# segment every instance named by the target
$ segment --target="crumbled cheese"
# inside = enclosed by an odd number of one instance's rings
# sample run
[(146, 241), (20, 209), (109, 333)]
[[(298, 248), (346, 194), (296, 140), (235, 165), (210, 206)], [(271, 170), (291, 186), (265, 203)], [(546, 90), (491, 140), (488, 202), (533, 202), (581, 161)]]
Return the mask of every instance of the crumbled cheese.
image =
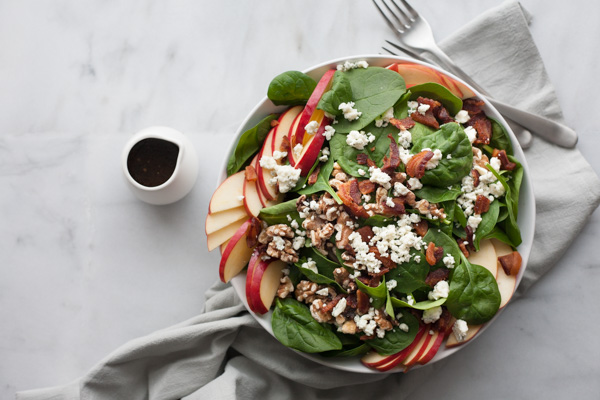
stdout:
[(299, 225), (297, 221), (295, 220), (293, 220), (290, 222), (290, 226), (294, 229), (298, 229), (299, 227)]
[(293, 153), (295, 157), (299, 157), (303, 150), (303, 145), (299, 143), (293, 148)]
[(386, 281), (386, 286), (388, 290), (389, 292), (397, 286), (397, 281), (393, 279)]
[(470, 216), (469, 216), (467, 224), (475, 231), (479, 225), (481, 223), (482, 219), (481, 215), (477, 214), (475, 214)]
[(469, 121), (470, 120), (470, 116), (467, 110), (460, 110), (456, 115), (454, 119), (455, 119), (456, 122), (463, 124)]
[(328, 147), (324, 147), (322, 150), (322, 155), (323, 156), (319, 157), (319, 161), (324, 162), (325, 162), (328, 160), (330, 153), (330, 152)]
[(313, 135), (316, 133), (319, 127), (319, 122), (318, 122), (315, 120), (314, 120), (306, 124), (305, 129), (306, 133)]
[(417, 111), (419, 104), (417, 101), (408, 101), (407, 103), (408, 109), (409, 107), (408, 113), (409, 115)]
[(376, 127), (386, 127), (389, 123), (390, 119), (394, 118), (394, 111), (393, 107), (391, 107), (383, 113), (381, 117), (381, 118), (376, 119), (375, 122)]
[(308, 269), (315, 273), (318, 273), (318, 268), (317, 270), (316, 262), (309, 257), (306, 262), (301, 265), (302, 267), (303, 268)]
[(332, 311), (331, 315), (335, 318), (340, 315), (343, 311), (345, 311), (347, 303), (346, 298), (342, 297), (334, 307)]
[(414, 305), (415, 301), (413, 296), (412, 295), (408, 295), (407, 298), (406, 302), (410, 305)]
[(274, 170), (278, 165), (274, 157), (267, 156), (263, 156), (259, 161), (260, 166), (265, 169), (270, 170)]
[(305, 244), (305, 237), (301, 236), (297, 236), (295, 237), (294, 237), (292, 242), (292, 246), (294, 250), (300, 250)]
[(406, 165), (410, 160), (413, 156), (413, 155), (409, 150), (402, 147), (399, 147), (399, 157), (402, 162)]
[(356, 323), (358, 329), (363, 331), (367, 336), (373, 336), (374, 332), (377, 327), (377, 323), (374, 319), (375, 315), (375, 311), (373, 307), (370, 307), (367, 313), (360, 316), (356, 315), (354, 318), (354, 322)]
[(353, 69), (360, 68), (368, 68), (368, 63), (364, 60), (359, 60), (361, 61), (354, 62), (346, 61), (342, 64), (338, 64), (336, 68), (339, 71), (345, 72)]
[(363, 150), (365, 146), (374, 141), (376, 137), (370, 133), (366, 133), (363, 131), (359, 131), (353, 130), (348, 133), (346, 139), (346, 143), (350, 146), (355, 148), (358, 150)]
[(369, 246), (367, 243), (363, 242), (360, 233), (355, 231), (348, 237), (350, 244), (356, 255), (356, 260), (353, 265), (354, 268), (358, 270), (367, 270), (369, 273), (376, 274), (380, 272), (380, 268), (382, 264), (375, 256), (375, 254), (369, 251)]
[(329, 125), (326, 125), (324, 129), (324, 133), (323, 133), (326, 139), (326, 140), (330, 141), (333, 136), (335, 133), (335, 129)]
[(385, 336), (386, 331), (380, 328), (377, 328), (376, 330), (376, 334), (378, 338), (384, 338)]
[(380, 185), (386, 189), (390, 189), (391, 187), (390, 180), (391, 182), (391, 176), (384, 172), (380, 169), (376, 167), (372, 166), (373, 167), (369, 167), (370, 179), (370, 181), (376, 183)]
[(497, 172), (499, 172), (500, 171), (501, 163), (500, 159), (497, 157), (492, 157), (489, 163), (492, 168)]
[(450, 269), (454, 268), (455, 264), (455, 260), (453, 256), (452, 255), (448, 253), (442, 260), (445, 266), (449, 269)]
[(422, 115), (425, 115), (428, 110), (430, 109), (430, 105), (426, 104), (422, 104), (420, 102), (417, 108), (418, 113)]
[(328, 296), (329, 294), (329, 292), (327, 288), (323, 288), (315, 292), (316, 295), (323, 296)]
[(395, 206), (395, 202), (394, 204), (393, 198), (389, 197), (387, 197), (386, 200), (386, 205), (391, 208), (394, 208)]
[[(426, 169), (429, 170), (436, 168), (442, 158), (442, 152), (438, 149), (436, 149), (432, 151), (434, 154), (432, 158), (428, 161), (426, 165)], [(427, 149), (422, 149), (425, 150)]]
[(410, 186), (411, 190), (417, 190), (422, 188), (423, 186), (419, 179), (415, 178), (410, 178), (408, 181), (408, 185)]
[(273, 159), (278, 160), (280, 160), (287, 156), (288, 153), (287, 152), (283, 152), (276, 150), (273, 153)]
[(274, 236), (272, 240), (272, 244), (273, 243), (277, 250), (282, 251), (285, 249), (285, 243), (284, 239), (280, 236)]
[(358, 169), (358, 174), (362, 176), (364, 176), (366, 173), (364, 169)]
[[(496, 198), (503, 196), (505, 192), (503, 185), (498, 181), (493, 173), (486, 168), (479, 166), (483, 157), (480, 149), (474, 148), (473, 159), (473, 169), (479, 173), (479, 184), (475, 187), (473, 178), (470, 174), (465, 176), (462, 180), (461, 185), (461, 190), (462, 194), (457, 198), (457, 203), (463, 210), (464, 214), (468, 217), (473, 215), (474, 211), (474, 207), (477, 197), (480, 195), (487, 197), (492, 202)], [(497, 162), (493, 156), (490, 162), (491, 167), (497, 166)], [(471, 222), (476, 227), (479, 223), (478, 218), (474, 218)]]
[(393, 192), (394, 196), (404, 196), (408, 194), (410, 192), (406, 186), (400, 182), (395, 182), (394, 184), (394, 188)]
[(473, 143), (477, 137), (477, 131), (471, 126), (469, 126), (465, 128), (464, 131), (468, 138), (471, 143)]
[(405, 148), (407, 148), (411, 145), (412, 141), (412, 135), (410, 131), (406, 130), (401, 130), (398, 135), (398, 146)]
[[(371, 196), (369, 194), (366, 194), (362, 195), (362, 198), (365, 203), (367, 203), (371, 200)], [(354, 227), (354, 224), (351, 225), (353, 226), (349, 226), (352, 228)], [(350, 221), (349, 221), (350, 223), (352, 222)]]
[(458, 319), (454, 324), (452, 330), (454, 334), (457, 341), (460, 342), (464, 341), (466, 338), (468, 330), (468, 327), (467, 322), (461, 319)]
[(448, 159), (448, 160), (452, 159), (452, 156), (450, 152), (448, 155), (447, 153), (446, 159)]
[(408, 332), (409, 331), (409, 327), (408, 326), (406, 323), (402, 323), (397, 327), (404, 332)]
[(449, 294), (449, 285), (447, 281), (443, 280), (436, 283), (436, 284), (433, 289), (433, 290), (428, 293), (428, 296), (429, 300), (437, 300), (441, 298), (447, 298)]
[(421, 257), (420, 255), (416, 255), (414, 258), (414, 261), (418, 263), (422, 262), (421, 261)]
[(342, 110), (345, 119), (349, 120), (347, 121), (352, 121), (358, 119), (362, 114), (363, 113), (354, 108), (355, 104), (354, 102), (350, 102), (346, 103), (341, 103), (337, 109)]
[(364, 69), (368, 68), (369, 64), (364, 60), (360, 60), (355, 63), (357, 69), (358, 68), (364, 68)]
[(442, 313), (442, 308), (439, 306), (428, 309), (424, 311), (422, 316), (422, 320), (425, 324), (429, 324), (438, 321)]
[(301, 170), (293, 167), (289, 165), (277, 165), (275, 169), (279, 192), (284, 193), (288, 192), (295, 187), (300, 177)]

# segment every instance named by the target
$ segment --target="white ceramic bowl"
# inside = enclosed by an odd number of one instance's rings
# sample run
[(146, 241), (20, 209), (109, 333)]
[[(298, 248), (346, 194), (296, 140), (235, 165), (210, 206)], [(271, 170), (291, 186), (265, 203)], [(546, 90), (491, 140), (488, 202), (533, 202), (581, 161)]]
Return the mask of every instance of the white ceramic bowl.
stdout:
[[(520, 226), (523, 242), (518, 249), (522, 257), (523, 263), (517, 278), (516, 290), (523, 276), (530, 253), (533, 241), (535, 222), (535, 201), (529, 173), (529, 169), (522, 150), (509, 126), (497, 110), (486, 101), (484, 109), (487, 115), (501, 122), (506, 128), (512, 141), (515, 157), (522, 163), (524, 170), (524, 176), (520, 193), (518, 225)], [(427, 66), (463, 83), (461, 79), (433, 65), (407, 58), (381, 55), (361, 55), (336, 59), (315, 66), (302, 71), (318, 81), (326, 70), (333, 68), (347, 60), (353, 61), (366, 60), (370, 66), (376, 66), (385, 67), (393, 63), (409, 63)], [(303, 356), (321, 364), (334, 368), (354, 372), (381, 374), (381, 372), (368, 368), (361, 363), (359, 357), (347, 358), (330, 358), (298, 352)], [(239, 128), (231, 145), (228, 154), (232, 153), (239, 137), (243, 132), (256, 124), (269, 113), (280, 112), (288, 107), (276, 107), (266, 96), (249, 114)], [(231, 280), (232, 284), (238, 295), (248, 310), (265, 329), (272, 335), (271, 320), (272, 310), (264, 315), (259, 315), (250, 311), (246, 300), (245, 289), (246, 274), (242, 273)], [(441, 347), (437, 354), (427, 365), (432, 364), (463, 348), (482, 334), (484, 330), (494, 322), (503, 309), (501, 309), (492, 320), (486, 323), (474, 339), (462, 345), (449, 349)], [(218, 182), (222, 182), (226, 177), (226, 159), (221, 170), (221, 174)], [(471, 88), (476, 95), (485, 101), (485, 97)], [(397, 368), (388, 372), (399, 372), (403, 370)], [(274, 76), (281, 71), (274, 71)], [(413, 369), (420, 367), (416, 365)]]

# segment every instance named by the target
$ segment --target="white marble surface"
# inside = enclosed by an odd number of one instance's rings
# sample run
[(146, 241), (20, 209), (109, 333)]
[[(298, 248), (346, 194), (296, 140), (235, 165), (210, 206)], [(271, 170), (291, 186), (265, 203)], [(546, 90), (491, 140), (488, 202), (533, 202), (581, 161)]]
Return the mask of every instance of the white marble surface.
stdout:
[[(217, 279), (218, 254), (207, 252), (203, 223), (218, 168), (236, 128), (254, 104), (264, 96), (269, 80), (283, 70), (304, 68), (330, 58), (362, 53), (375, 53), (391, 33), (368, 1), (129, 1), (6, 1), (0, 3), (0, 259), (0, 398), (12, 398), (16, 391), (66, 383), (82, 375), (104, 356), (128, 340), (184, 320), (202, 311), (204, 291)], [(454, 357), (424, 389), (409, 395), (413, 398), (483, 398), (597, 398), (600, 388), (597, 292), (600, 282), (596, 237), (600, 234), (600, 213), (595, 213), (575, 244), (552, 271), (520, 299), (514, 302), (485, 334)], [(600, 15), (600, 3), (581, 0), (550, 3), (542, 0), (522, 0), (534, 17), (531, 29), (561, 101), (567, 123), (580, 132), (579, 148), (599, 173), (600, 159), (595, 155), (600, 142), (595, 116), (600, 104), (595, 88), (600, 69), (600, 27), (590, 16)], [(199, 180), (190, 195), (178, 203), (165, 207), (148, 206), (136, 200), (123, 183), (120, 167), (120, 150), (133, 132), (152, 124), (170, 125), (188, 134), (201, 156)], [(430, 0), (419, 5), (440, 39), (499, 1), (456, 1)]]

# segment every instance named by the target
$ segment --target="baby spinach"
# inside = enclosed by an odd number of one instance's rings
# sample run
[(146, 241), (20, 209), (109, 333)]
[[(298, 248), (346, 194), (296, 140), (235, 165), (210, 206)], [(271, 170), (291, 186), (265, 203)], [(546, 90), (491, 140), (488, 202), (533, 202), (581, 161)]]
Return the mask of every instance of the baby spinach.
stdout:
[(388, 291), (385, 282), (385, 277), (380, 284), (376, 287), (371, 287), (366, 285), (359, 280), (355, 279), (358, 289), (362, 292), (366, 294), (373, 299), (371, 306), (375, 308), (379, 308), (383, 306), (386, 300)]
[(406, 92), (406, 88), (404, 80), (401, 75), (393, 71), (379, 67), (370, 67), (366, 69), (362, 68), (353, 69), (344, 73), (350, 84), (352, 91), (352, 100), (355, 104), (354, 108), (363, 114), (357, 120), (349, 121), (342, 117), (338, 119), (338, 123), (334, 127), (338, 133), (347, 133), (353, 130), (361, 130), (371, 123), (378, 117), (395, 104), (402, 95)]
[(227, 172), (228, 176), (232, 175), (240, 170), (252, 156), (260, 150), (265, 139), (271, 129), (271, 121), (272, 121), (278, 118), (278, 114), (270, 114), (262, 120), (255, 126), (247, 130), (241, 135), (236, 147), (229, 159), (227, 165)]
[(462, 108), (462, 100), (456, 96), (444, 86), (440, 84), (432, 82), (428, 82), (410, 87), (411, 94), (410, 100), (415, 100), (420, 96), (439, 101), (447, 109), (451, 116), (456, 115)]
[(485, 268), (476, 264), (472, 264), (461, 254), (461, 263), (455, 267), (450, 284), (450, 290), (449, 295), (445, 304), (452, 315), (458, 319), (463, 319), (469, 324), (475, 325), (484, 323), (490, 320), (498, 311), (501, 299), (497, 283), (495, 277)]
[(425, 280), (429, 272), (429, 265), (424, 254), (413, 248), (410, 251), (411, 257), (409, 261), (399, 264), (385, 275), (386, 281), (396, 280), (397, 286), (392, 291), (400, 294), (409, 293), (426, 285)]
[[(430, 185), (445, 188), (453, 184), (460, 182), (464, 176), (470, 172), (472, 165), (472, 147), (470, 142), (462, 127), (456, 123), (448, 123), (441, 126), (439, 130), (433, 133), (424, 136), (413, 142), (412, 154), (416, 154), (426, 147), (432, 150), (439, 149), (442, 153), (442, 158), (436, 168), (426, 171), (421, 181), (425, 185)], [(452, 155), (450, 159), (447, 158), (448, 154)]]
[(460, 208), (454, 200), (447, 200), (438, 204), (443, 208), (445, 215), (446, 213), (446, 218), (441, 225), (439, 229), (448, 236), (452, 237), (453, 227), (454, 215), (457, 208)]
[(505, 199), (507, 203), (508, 218), (503, 221), (501, 225), (508, 237), (515, 247), (519, 245), (522, 241), (519, 227), (517, 223), (517, 217), (516, 213), (518, 210), (518, 202), (515, 206), (513, 202), (515, 197), (513, 195), (511, 186), (507, 183), (506, 179), (488, 164), (486, 166), (494, 175), (503, 186), (506, 192), (505, 195)]
[(302, 249), (302, 255), (307, 258), (311, 258), (317, 265), (318, 270), (320, 274), (327, 276), (329, 278), (334, 279), (333, 271), (341, 266), (338, 263), (331, 260), (325, 256), (319, 251), (312, 247), (306, 247)]
[(461, 191), (460, 186), (455, 185), (451, 187), (453, 188), (443, 187), (424, 186), (422, 189), (414, 190), (415, 195), (419, 198), (428, 200), (431, 203), (439, 203), (451, 200), (454, 200), (460, 196), (462, 192)]
[(350, 82), (344, 73), (340, 71), (336, 71), (333, 77), (331, 89), (325, 93), (324, 93), (317, 106), (317, 108), (323, 110), (332, 115), (340, 115), (343, 113), (339, 108), (339, 104), (348, 102), (352, 100), (352, 90)]
[(479, 251), (480, 240), (493, 230), (497, 223), (499, 212), (500, 205), (498, 201), (494, 201), (490, 203), (489, 210), (481, 216), (482, 220), (476, 230), (476, 234), (473, 243), (476, 251)]
[(391, 217), (386, 217), (382, 215), (376, 215), (378, 214), (371, 216), (365, 220), (363, 224), (365, 225), (379, 227), (385, 227), (391, 224), (395, 224), (395, 220)]
[(314, 79), (303, 73), (298, 71), (287, 71), (275, 77), (269, 85), (267, 95), (270, 100), (276, 105), (302, 105), (306, 103), (316, 87), (317, 83)]
[(432, 128), (423, 124), (416, 122), (415, 121), (415, 126), (408, 131), (410, 131), (413, 143), (418, 140), (427, 135), (431, 134), (435, 132), (435, 129)]
[(391, 298), (391, 302), (394, 307), (411, 308), (419, 310), (425, 310), (440, 306), (444, 304), (447, 298), (441, 298), (437, 300), (428, 300), (417, 302), (412, 305), (405, 301), (392, 297)]
[(333, 332), (317, 322), (312, 316), (308, 307), (294, 299), (289, 298), (283, 299), (277, 298), (274, 311), (271, 319), (273, 333), (278, 340), (286, 346), (307, 353), (316, 353), (331, 350), (338, 350), (342, 348), (342, 344), (340, 340)]
[(304, 267), (302, 265), (307, 262), (307, 258), (301, 258), (295, 265), (306, 278), (315, 283), (320, 284), (327, 285), (335, 287), (338, 292), (342, 293), (346, 293), (346, 290), (344, 289), (333, 279), (320, 273), (320, 271), (316, 273), (312, 270)]
[(361, 342), (349, 347), (344, 346), (341, 350), (334, 350), (322, 353), (321, 355), (327, 357), (353, 357), (362, 355), (368, 352), (372, 348), (369, 344), (365, 342)]
[(408, 312), (401, 312), (402, 316), (398, 322), (405, 323), (408, 327), (407, 333), (397, 327), (389, 331), (388, 330), (383, 338), (378, 338), (378, 337), (368, 340), (367, 343), (377, 351), (380, 355), (391, 355), (400, 352), (413, 342), (419, 329), (419, 323), (418, 319)]
[(465, 228), (467, 224), (467, 220), (465, 215), (464, 212), (460, 206), (457, 206), (455, 209), (454, 219), (464, 228)]
[(328, 161), (321, 167), (317, 180), (314, 184), (298, 191), (299, 194), (303, 194), (307, 195), (312, 194), (319, 192), (325, 191), (331, 194), (338, 204), (342, 204), (341, 200), (333, 188), (329, 184), (329, 178), (333, 169), (334, 159), (333, 157), (329, 157)]
[(513, 246), (513, 244), (506, 234), (502, 229), (497, 226), (493, 228), (493, 230), (483, 237), (483, 239), (496, 239), (508, 245)]
[(289, 225), (290, 221), (289, 222), (288, 215), (293, 220), (301, 221), (296, 207), (296, 199), (291, 200), (261, 209), (258, 218), (270, 225), (279, 224), (285, 224)]
[(492, 136), (490, 140), (489, 146), (492, 148), (496, 148), (501, 150), (504, 149), (508, 155), (512, 155), (513, 153), (512, 143), (508, 134), (503, 125), (499, 123), (499, 122), (492, 118), (488, 117), (491, 122), (492, 128)]

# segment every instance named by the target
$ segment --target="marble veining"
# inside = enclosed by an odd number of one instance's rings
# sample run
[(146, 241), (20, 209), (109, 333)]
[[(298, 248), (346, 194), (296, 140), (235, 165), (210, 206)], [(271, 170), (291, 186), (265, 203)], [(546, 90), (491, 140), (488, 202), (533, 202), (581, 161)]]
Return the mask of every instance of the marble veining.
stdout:
[[(0, 5), (0, 251), (0, 398), (12, 398), (16, 391), (66, 383), (82, 375), (98, 361), (126, 341), (197, 315), (203, 308), (205, 291), (217, 278), (218, 253), (207, 253), (203, 226), (209, 200), (228, 144), (239, 124), (262, 97), (271, 78), (284, 70), (305, 68), (328, 59), (362, 53), (379, 53), (384, 39), (393, 37), (370, 3), (358, 0), (218, 1), (165, 1), (109, 2), (96, 0), (43, 2), (7, 0)], [(426, 384), (424, 374), (414, 370), (409, 379), (423, 380), (423, 389), (409, 394), (411, 398), (444, 398), (449, 387), (462, 398), (561, 398), (568, 397), (593, 398), (600, 392), (597, 329), (596, 288), (600, 286), (600, 271), (595, 250), (600, 229), (600, 213), (596, 212), (566, 255), (538, 284), (508, 307), (495, 324), (464, 350), (436, 365), (436, 384)], [(600, 25), (565, 23), (582, 15), (599, 15), (599, 3), (576, 0), (551, 4), (537, 0), (522, 0), (523, 5), (533, 14), (531, 29), (561, 103), (565, 120), (580, 133), (579, 148), (598, 173), (600, 168), (598, 127), (589, 111), (600, 107), (595, 91), (585, 94), (600, 73), (600, 44)], [(161, 208), (138, 202), (123, 182), (120, 160), (122, 146), (135, 131), (156, 124), (171, 126), (188, 134), (200, 154), (201, 166), (197, 184), (184, 200)], [(440, 40), (500, 0), (447, 2), (431, 0), (418, 5)]]

